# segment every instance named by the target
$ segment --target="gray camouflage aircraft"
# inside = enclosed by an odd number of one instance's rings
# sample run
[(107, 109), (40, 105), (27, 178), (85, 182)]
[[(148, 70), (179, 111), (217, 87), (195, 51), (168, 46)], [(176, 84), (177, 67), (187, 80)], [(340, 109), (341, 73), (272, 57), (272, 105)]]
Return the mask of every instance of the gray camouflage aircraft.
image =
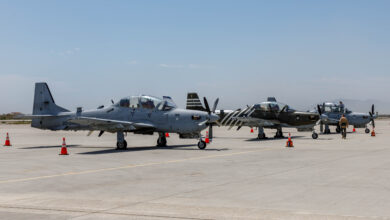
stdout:
[[(330, 130), (329, 126), (336, 126), (336, 133), (340, 133), (341, 130), (339, 125), (339, 121), (342, 115), (345, 114), (345, 116), (348, 120), (350, 125), (354, 126), (354, 128), (365, 128), (365, 133), (370, 133), (370, 129), (366, 126), (371, 122), (372, 128), (375, 128), (375, 123), (374, 119), (376, 119), (378, 115), (375, 112), (375, 107), (373, 104), (369, 113), (361, 113), (353, 112), (348, 109), (344, 109), (343, 107), (338, 104), (331, 102), (326, 102), (321, 105), (317, 105), (317, 112), (322, 115), (320, 123), (320, 129), (322, 133), (329, 134)], [(323, 129), (325, 125), (325, 130)]]
[(206, 149), (206, 144), (201, 135), (201, 131), (208, 127), (212, 130), (212, 124), (220, 118), (214, 113), (218, 103), (218, 98), (215, 102), (212, 110), (206, 104), (206, 112), (202, 111), (179, 109), (170, 97), (159, 98), (145, 95), (128, 97), (122, 99), (118, 102), (106, 107), (100, 106), (96, 109), (83, 111), (81, 107), (72, 112), (55, 104), (47, 83), (36, 83), (33, 108), (33, 115), (24, 115), (24, 118), (31, 118), (32, 122), (31, 127), (42, 129), (57, 130), (89, 130), (89, 135), (95, 130), (100, 131), (99, 137), (105, 132), (117, 133), (117, 149), (127, 149), (127, 143), (123, 134), (129, 132), (133, 132), (136, 134), (146, 134), (151, 135), (156, 131), (159, 135), (157, 142), (157, 146), (166, 146), (167, 141), (164, 133), (178, 133), (181, 138), (195, 138), (199, 139), (198, 145), (199, 149)]
[[(262, 102), (251, 106), (247, 106), (245, 109), (229, 110), (217, 110), (216, 113), (220, 116), (219, 124), (225, 126), (229, 126), (230, 129), (236, 126), (238, 130), (245, 126), (258, 128), (258, 139), (265, 139), (266, 137), (264, 132), (264, 128), (276, 129), (277, 130), (275, 138), (282, 138), (283, 136), (282, 127), (290, 127), (297, 128), (298, 131), (312, 131), (312, 138), (317, 139), (319, 135), (315, 132), (314, 127), (320, 119), (320, 115), (318, 113), (304, 112), (297, 111), (291, 108), (287, 105), (276, 101), (275, 97), (269, 97), (266, 102)], [(204, 110), (197, 93), (187, 93), (187, 109)]]

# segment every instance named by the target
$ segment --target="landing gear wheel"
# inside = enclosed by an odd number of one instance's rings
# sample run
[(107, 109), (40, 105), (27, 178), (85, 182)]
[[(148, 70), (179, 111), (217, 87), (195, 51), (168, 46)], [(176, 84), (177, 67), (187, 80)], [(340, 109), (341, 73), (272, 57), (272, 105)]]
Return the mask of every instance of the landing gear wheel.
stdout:
[(366, 128), (365, 131), (365, 133), (368, 133), (366, 134), (370, 133), (370, 129)]
[(125, 150), (127, 147), (127, 143), (125, 140), (122, 142), (117, 142), (117, 150)]
[(336, 130), (337, 133), (340, 133), (341, 131), (340, 127), (337, 127)]
[(162, 147), (168, 146), (167, 145), (167, 141), (165, 137), (160, 137), (162, 138), (158, 138), (157, 141), (157, 146)]
[(312, 135), (313, 140), (314, 139), (317, 139), (318, 138), (318, 134), (314, 132)]
[(206, 148), (206, 142), (204, 141), (199, 141), (198, 144), (198, 148), (202, 150)]
[(330, 134), (331, 132), (329, 128), (327, 130), (326, 128), (324, 134)]
[(258, 139), (266, 139), (266, 137), (265, 133), (261, 133), (263, 134), (258, 134)]
[(274, 137), (274, 138), (278, 139), (279, 138), (284, 138), (284, 136), (282, 130), (280, 130), (278, 129)]

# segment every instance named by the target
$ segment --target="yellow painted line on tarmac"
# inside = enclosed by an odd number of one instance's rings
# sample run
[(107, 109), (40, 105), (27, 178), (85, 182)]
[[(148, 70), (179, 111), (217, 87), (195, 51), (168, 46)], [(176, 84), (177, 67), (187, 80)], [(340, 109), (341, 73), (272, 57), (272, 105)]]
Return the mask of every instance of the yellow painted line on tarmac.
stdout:
[(264, 149), (249, 151), (245, 151), (225, 154), (213, 155), (198, 157), (174, 160), (158, 162), (141, 164), (131, 164), (123, 166), (107, 168), (88, 170), (76, 172), (70, 172), (58, 174), (49, 175), (33, 177), (26, 178), (14, 179), (0, 181), (0, 184), (10, 183), (23, 182), (53, 178), (58, 177), (60, 177), (78, 175), (103, 172), (115, 170), (128, 169), (140, 167), (144, 167), (167, 164), (184, 162), (189, 161), (196, 160), (213, 158), (224, 157), (239, 155), (252, 153), (257, 152), (272, 150), (272, 148), (266, 148), (268, 149)]

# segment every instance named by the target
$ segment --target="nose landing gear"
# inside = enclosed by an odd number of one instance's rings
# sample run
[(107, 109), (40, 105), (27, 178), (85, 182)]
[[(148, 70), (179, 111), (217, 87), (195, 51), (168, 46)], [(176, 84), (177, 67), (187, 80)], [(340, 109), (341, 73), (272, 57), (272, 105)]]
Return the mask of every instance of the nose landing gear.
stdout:
[(198, 148), (202, 150), (205, 149), (207, 145), (205, 141), (201, 140), (198, 142)]
[(199, 138), (198, 147), (199, 149), (204, 150), (205, 149), (207, 145), (205, 141), (203, 141), (202, 136), (203, 135), (199, 134)]

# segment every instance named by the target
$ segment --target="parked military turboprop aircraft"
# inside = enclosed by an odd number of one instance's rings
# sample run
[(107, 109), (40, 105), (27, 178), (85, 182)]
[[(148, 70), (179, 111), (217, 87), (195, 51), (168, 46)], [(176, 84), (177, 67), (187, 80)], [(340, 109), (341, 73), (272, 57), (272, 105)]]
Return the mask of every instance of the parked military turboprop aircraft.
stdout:
[(96, 130), (100, 131), (99, 137), (105, 132), (117, 133), (117, 149), (127, 149), (127, 143), (124, 137), (124, 133), (129, 132), (133, 132), (136, 134), (152, 134), (157, 131), (159, 135), (157, 142), (157, 146), (166, 146), (167, 142), (165, 132), (178, 133), (181, 138), (199, 138), (198, 147), (203, 150), (207, 144), (202, 139), (200, 132), (208, 126), (212, 130), (212, 123), (217, 121), (220, 118), (214, 113), (219, 100), (217, 99), (211, 111), (206, 101), (206, 112), (202, 111), (178, 109), (170, 97), (165, 97), (162, 99), (156, 97), (143, 95), (139, 96), (134, 96), (121, 99), (118, 103), (114, 103), (107, 107), (101, 106), (93, 110), (83, 111), (82, 108), (77, 108), (77, 111), (73, 112), (56, 105), (49, 89), (46, 83), (36, 83), (33, 108), (33, 114), (23, 117), (32, 119), (31, 126), (39, 129), (60, 130), (89, 130), (91, 135), (92, 131)]
[[(265, 139), (266, 137), (264, 132), (264, 128), (278, 129), (274, 138), (282, 138), (283, 136), (282, 127), (290, 127), (297, 128), (298, 131), (313, 131), (312, 138), (317, 139), (319, 135), (315, 132), (314, 127), (320, 119), (320, 115), (316, 113), (302, 112), (297, 111), (289, 107), (288, 105), (277, 102), (274, 97), (269, 97), (266, 102), (263, 102), (250, 106), (244, 109), (230, 110), (217, 110), (216, 112), (220, 118), (219, 123), (224, 126), (229, 126), (229, 130), (236, 125), (238, 131), (242, 126), (257, 127), (258, 129), (258, 139)], [(187, 109), (205, 110), (200, 101), (197, 93), (187, 93)]]
[[(365, 128), (365, 132), (369, 134), (370, 130), (366, 125), (371, 122), (374, 129), (375, 127), (375, 123), (374, 119), (378, 118), (376, 113), (375, 115), (375, 107), (373, 104), (369, 113), (361, 113), (353, 112), (347, 109), (345, 109), (338, 104), (330, 102), (326, 102), (321, 105), (317, 105), (317, 112), (322, 115), (320, 123), (320, 128), (322, 133), (329, 134), (330, 132), (329, 126), (336, 126), (336, 133), (340, 133), (339, 121), (343, 113), (348, 118), (349, 124), (357, 128)], [(325, 124), (325, 130), (323, 129)]]

